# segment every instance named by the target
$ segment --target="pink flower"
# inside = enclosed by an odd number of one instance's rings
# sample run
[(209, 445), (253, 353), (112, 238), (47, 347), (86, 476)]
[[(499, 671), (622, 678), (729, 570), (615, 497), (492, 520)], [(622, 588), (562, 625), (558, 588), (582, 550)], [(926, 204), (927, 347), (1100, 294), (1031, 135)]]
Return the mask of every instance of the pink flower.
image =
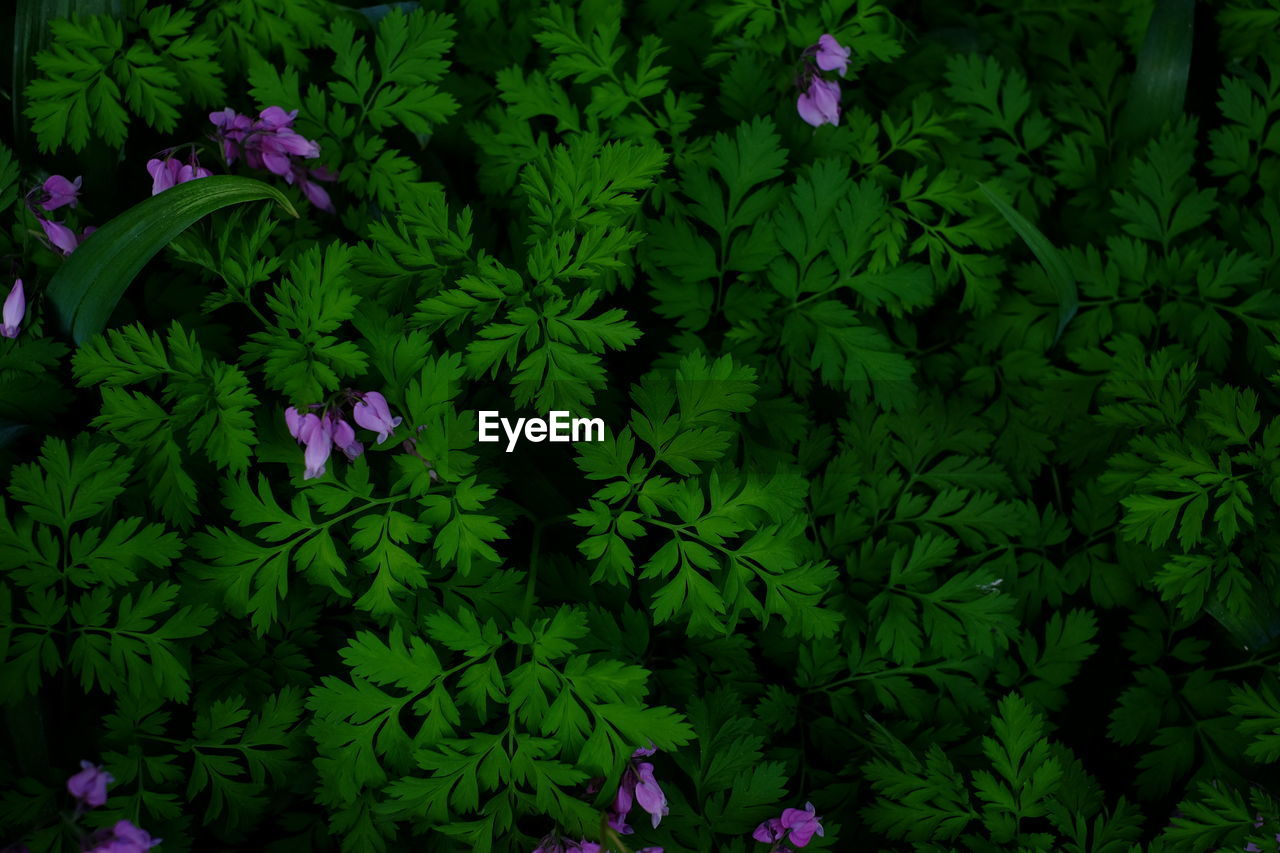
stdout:
[(753, 832), (752, 837), (758, 841), (768, 843), (780, 841), (784, 838), (787, 830), (783, 827), (780, 819), (776, 818), (772, 818), (760, 824)]
[(328, 419), (323, 419), (313, 414), (309, 413), (303, 416), (298, 431), (298, 438), (306, 447), (304, 457), (305, 464), (304, 479), (311, 479), (324, 475), (325, 465), (331, 452), (332, 434), (332, 427)]
[(45, 195), (40, 207), (49, 212), (65, 205), (77, 206), (78, 202), (78, 194), (82, 184), (82, 177), (77, 177), (73, 182), (60, 175), (52, 175), (41, 185)]
[(163, 839), (153, 839), (148, 832), (138, 827), (127, 820), (120, 820), (111, 828), (109, 836), (99, 837), (106, 834), (101, 832), (94, 835), (100, 839), (87, 853), (143, 853), (160, 844)]
[(642, 762), (637, 765), (637, 774), (639, 781), (635, 788), (635, 798), (640, 807), (651, 815), (652, 826), (656, 828), (659, 824), (662, 817), (669, 814), (669, 808), (664, 793), (654, 777), (654, 769), (652, 763)]
[(240, 147), (243, 143), (246, 135), (252, 127), (252, 120), (247, 116), (240, 115), (231, 109), (227, 108), (222, 111), (210, 113), (209, 117), (211, 122), (218, 128), (223, 145), (224, 156), (228, 165), (235, 161), (240, 151)]
[(804, 810), (788, 808), (783, 811), (780, 818), (772, 818), (760, 824), (754, 831), (752, 836), (755, 840), (768, 843), (785, 841), (799, 847), (806, 847), (814, 835), (823, 836), (824, 832), (812, 803), (807, 803)]
[(313, 182), (334, 180), (334, 176), (321, 169), (307, 169), (300, 161), (320, 157), (320, 147), (316, 142), (307, 139), (292, 129), (298, 110), (287, 111), (278, 106), (270, 106), (260, 112), (256, 121), (228, 109), (210, 114), (210, 120), (217, 128), (228, 164), (243, 155), (250, 168), (267, 170), (300, 187), (310, 202), (322, 210), (333, 212), (333, 206), (327, 191)]
[(80, 761), (81, 771), (70, 777), (67, 782), (67, 790), (85, 805), (91, 808), (103, 805), (107, 799), (107, 785), (115, 781), (113, 777), (104, 771), (101, 766), (95, 766), (90, 761)]
[(653, 827), (657, 828), (662, 817), (670, 813), (665, 795), (655, 778), (653, 765), (648, 762), (636, 762), (635, 759), (653, 755), (656, 751), (655, 747), (635, 749), (628, 767), (623, 773), (615, 799), (607, 815), (608, 825), (620, 834), (632, 834), (635, 830), (626, 822), (634, 802), (638, 803), (643, 810), (650, 814)]
[(838, 83), (815, 76), (811, 78), (807, 91), (802, 92), (797, 101), (797, 111), (804, 121), (815, 127), (825, 124), (838, 125), (840, 113), (840, 89)]
[(299, 110), (286, 111), (280, 106), (270, 106), (261, 111), (257, 124), (261, 127), (268, 130), (276, 130), (282, 128), (290, 129), (298, 114)]
[(816, 51), (816, 62), (819, 68), (825, 71), (838, 70), (842, 77), (846, 76), (847, 66), (851, 53), (851, 49), (840, 45), (831, 34), (823, 34), (819, 39), (815, 47)]
[(348, 422), (340, 418), (336, 411), (330, 411), (327, 416), (331, 426), (332, 441), (335, 446), (342, 450), (349, 460), (353, 460), (362, 454), (364, 448), (356, 439), (354, 429)]
[(313, 181), (318, 180), (332, 181), (336, 177), (323, 168), (309, 169), (296, 168), (290, 183), (296, 183), (311, 203), (319, 209), (331, 213), (335, 211), (328, 192)]
[(193, 149), (189, 162), (183, 163), (171, 156), (167, 156), (162, 159), (154, 158), (148, 161), (146, 167), (153, 180), (152, 191), (153, 196), (178, 184), (213, 175), (210, 171), (200, 166)]
[(403, 419), (399, 417), (392, 418), (385, 397), (377, 392), (364, 392), (353, 408), (353, 418), (359, 426), (378, 433), (377, 444), (381, 444), (389, 437), (394, 429), (399, 426)]
[[(300, 412), (294, 407), (288, 407), (285, 411), (285, 417), (287, 426), (291, 435), (301, 444), (303, 441), (301, 434), (301, 427), (303, 422), (304, 414)], [(314, 404), (311, 408), (315, 408)]]
[(79, 244), (80, 240), (71, 229), (62, 224), (37, 217), (37, 220), (43, 229), (50, 243), (65, 255), (71, 254)]
[(2, 312), (0, 312), (0, 335), (9, 338), (16, 338), (19, 332), (19, 326), (25, 314), (25, 296), (22, 279), (17, 279), (4, 303)]

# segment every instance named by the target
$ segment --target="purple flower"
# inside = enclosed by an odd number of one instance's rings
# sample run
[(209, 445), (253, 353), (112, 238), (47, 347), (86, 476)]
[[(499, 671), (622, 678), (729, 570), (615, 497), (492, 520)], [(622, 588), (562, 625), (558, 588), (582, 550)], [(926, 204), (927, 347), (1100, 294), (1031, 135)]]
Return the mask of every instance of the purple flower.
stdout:
[(278, 106), (270, 106), (261, 111), (259, 116), (258, 125), (265, 129), (272, 130), (283, 128), (287, 129), (291, 127), (298, 114), (299, 110), (286, 111)]
[(640, 807), (651, 815), (652, 826), (656, 828), (659, 824), (662, 817), (670, 813), (665, 795), (654, 777), (653, 764), (646, 762), (642, 762), (637, 765), (637, 773), (639, 781), (635, 788), (635, 798)]
[(758, 841), (768, 843), (780, 841), (784, 838), (787, 830), (783, 826), (779, 818), (772, 818), (760, 824), (753, 832), (752, 837)]
[(656, 746), (638, 749), (633, 752), (632, 759), (622, 776), (615, 799), (608, 813), (608, 825), (620, 834), (631, 834), (635, 831), (626, 821), (634, 803), (638, 803), (642, 809), (651, 815), (652, 826), (656, 828), (662, 817), (670, 813), (665, 795), (655, 778), (653, 765), (648, 762), (635, 762), (637, 758), (648, 757), (656, 753)]
[(45, 194), (40, 207), (49, 212), (65, 205), (77, 206), (78, 201), (78, 194), (82, 184), (82, 177), (77, 177), (73, 182), (60, 175), (52, 175), (41, 185)]
[(103, 805), (107, 799), (107, 785), (114, 781), (113, 777), (99, 766), (94, 765), (90, 762), (82, 760), (80, 764), (82, 769), (67, 780), (67, 790), (85, 805), (91, 808)]
[(270, 134), (264, 134), (260, 141), (263, 162), (267, 169), (273, 173), (286, 178), (287, 182), (293, 183), (295, 166), (292, 157), (299, 157), (309, 159), (319, 157), (320, 149), (316, 143), (306, 139), (291, 129), (281, 127)]
[(846, 76), (848, 62), (851, 54), (851, 49), (840, 45), (831, 34), (823, 34), (813, 49), (816, 50), (816, 62), (819, 68), (825, 71), (838, 70), (842, 77)]
[(291, 183), (296, 183), (311, 203), (318, 208), (330, 213), (336, 212), (326, 189), (313, 182), (317, 180), (330, 181), (337, 179), (335, 175), (322, 167), (313, 169), (305, 169), (298, 167), (294, 171)]
[(4, 303), (2, 312), (0, 312), (0, 335), (9, 338), (16, 338), (19, 332), (19, 325), (25, 313), (25, 297), (22, 279), (17, 279)]
[(334, 212), (328, 192), (314, 182), (333, 180), (335, 176), (321, 169), (308, 169), (300, 161), (320, 156), (320, 147), (316, 142), (307, 139), (291, 128), (299, 111), (287, 111), (277, 105), (263, 109), (255, 121), (238, 114), (229, 108), (210, 114), (209, 119), (217, 128), (226, 159), (229, 164), (242, 155), (251, 168), (267, 170), (285, 179), (287, 183), (297, 185), (314, 205), (323, 210)]
[(81, 239), (77, 237), (73, 230), (63, 224), (37, 217), (37, 220), (43, 229), (51, 244), (65, 255), (71, 254), (79, 244)]
[(614, 800), (607, 815), (608, 821), (608, 826), (618, 833), (626, 835), (633, 834), (634, 830), (628, 823), (626, 819), (632, 808), (634, 800), (634, 788), (636, 781), (632, 770), (628, 768), (624, 773)]
[(824, 832), (812, 803), (806, 802), (805, 810), (791, 809), (784, 809), (781, 818), (781, 824), (790, 830), (788, 841), (799, 847), (807, 846), (813, 835), (823, 836)]
[(327, 418), (323, 419), (312, 413), (303, 414), (295, 436), (306, 446), (304, 457), (305, 464), (304, 479), (311, 479), (324, 475), (325, 465), (330, 455), (332, 443), (332, 424)]
[(379, 433), (376, 444), (382, 444), (402, 421), (401, 417), (392, 418), (385, 397), (378, 392), (364, 392), (353, 408), (353, 418), (360, 427)]
[(143, 853), (160, 844), (163, 839), (153, 839), (148, 832), (138, 827), (127, 820), (120, 820), (111, 828), (110, 833), (104, 838), (100, 838), (87, 853)]
[(148, 161), (146, 167), (153, 180), (152, 191), (153, 196), (178, 184), (201, 178), (212, 176), (212, 172), (200, 166), (193, 150), (189, 162), (183, 163), (171, 156), (167, 156), (162, 159), (154, 158)]
[(797, 111), (804, 121), (815, 127), (825, 124), (838, 125), (840, 113), (840, 89), (838, 83), (814, 76), (810, 78), (808, 89), (801, 94), (797, 101)]
[(303, 443), (301, 432), (301, 427), (303, 422), (304, 414), (299, 412), (295, 407), (288, 407), (285, 411), (285, 417), (287, 426), (291, 436), (301, 444)]
[(234, 162), (240, 152), (240, 147), (243, 143), (246, 135), (252, 127), (252, 120), (247, 116), (240, 115), (228, 107), (222, 111), (210, 113), (209, 117), (211, 122), (218, 128), (223, 145), (224, 156), (228, 165)]
[(350, 462), (362, 454), (364, 447), (356, 440), (354, 428), (346, 421), (340, 417), (336, 411), (330, 411), (327, 416), (331, 426), (332, 440), (334, 445), (344, 452)]

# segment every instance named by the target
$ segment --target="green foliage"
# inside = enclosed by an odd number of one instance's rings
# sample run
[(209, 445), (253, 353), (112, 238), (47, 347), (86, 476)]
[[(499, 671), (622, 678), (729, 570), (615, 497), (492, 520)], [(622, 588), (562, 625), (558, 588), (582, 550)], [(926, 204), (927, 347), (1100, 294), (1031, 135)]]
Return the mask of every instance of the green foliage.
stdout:
[(125, 143), (131, 113), (159, 132), (170, 132), (177, 126), (181, 108), (188, 100), (198, 107), (211, 107), (226, 95), (219, 66), (213, 59), (218, 49), (212, 38), (191, 31), (196, 18), (192, 10), (133, 3), (134, 11), (125, 23), (104, 15), (53, 21), (51, 47), (35, 56), (35, 64), (43, 74), (30, 83), (25, 93), (29, 105), (25, 108), (42, 151), (50, 152), (65, 144), (77, 152), (85, 148), (93, 136), (116, 148)]
[[(1280, 758), (1280, 425), (1279, 58), (1273, 0), (1230, 0), (1195, 12), (1195, 71), (1182, 98), (1188, 4), (747, 0), (523, 0), (352, 8), (322, 0), (199, 0), (181, 8), (130, 1), (14, 36), (43, 49), (14, 75), (15, 136), (0, 147), (0, 253), (27, 290), (16, 338), (0, 337), (0, 440), (8, 487), (0, 506), (0, 842), (70, 853), (92, 845), (76, 832), (134, 820), (174, 850), (529, 852), (583, 839), (613, 853), (654, 849), (756, 853), (759, 824), (811, 803), (824, 828), (805, 849), (1103, 853), (1266, 850), (1280, 831), (1273, 767)], [(144, 164), (154, 153), (193, 150), (212, 171), (259, 169), (245, 156), (219, 166), (208, 111), (297, 110), (295, 130), (322, 150), (303, 164), (331, 192), (336, 216), (309, 205), (300, 171), (287, 176), (300, 216), (196, 201), (250, 181), (223, 174), (147, 196)], [(562, 412), (603, 422), (602, 441), (479, 443), (478, 411), (514, 420)], [(836, 125), (807, 125), (795, 108), (823, 33), (850, 49)], [(107, 804), (75, 814), (65, 784), (83, 758), (114, 776)], [(667, 803), (656, 825), (637, 800), (621, 833), (611, 807), (651, 769)], [(35, 217), (102, 231), (64, 259)], [(44, 210), (41, 185), (53, 172), (84, 179), (77, 205)], [(395, 426), (370, 429), (369, 392), (383, 395)], [(288, 407), (323, 417), (336, 436), (299, 429)]]

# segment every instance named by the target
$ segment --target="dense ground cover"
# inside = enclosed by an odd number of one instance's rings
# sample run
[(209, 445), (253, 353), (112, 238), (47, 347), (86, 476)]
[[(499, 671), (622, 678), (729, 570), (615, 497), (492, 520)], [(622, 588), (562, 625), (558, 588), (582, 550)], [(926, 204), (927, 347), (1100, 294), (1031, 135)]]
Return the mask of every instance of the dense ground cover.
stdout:
[[(1276, 764), (1280, 757), (1280, 533), (1280, 7), (1275, 0), (1085, 0), (1077, 3), (832, 0), (403, 3), (355, 9), (325, 1), (21, 0), (12, 21), (0, 171), (0, 744), (0, 839), (41, 851), (241, 850), (618, 851), (1178, 851), (1271, 849), (1280, 830)], [(604, 422), (602, 442), (478, 442), (477, 412), (538, 418), (558, 409)]]

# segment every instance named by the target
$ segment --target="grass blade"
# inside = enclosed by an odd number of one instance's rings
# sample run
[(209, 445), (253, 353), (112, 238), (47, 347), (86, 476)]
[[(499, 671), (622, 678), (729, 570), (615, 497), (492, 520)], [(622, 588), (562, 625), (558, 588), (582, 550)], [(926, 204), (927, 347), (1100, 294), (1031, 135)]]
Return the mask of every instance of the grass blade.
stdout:
[(1075, 316), (1079, 306), (1077, 283), (1066, 261), (1061, 254), (1037, 227), (1023, 217), (988, 186), (979, 181), (979, 187), (990, 202), (1024, 241), (1041, 264), (1057, 296), (1059, 304), (1059, 320), (1053, 343), (1057, 343), (1070, 320)]
[(1121, 145), (1131, 148), (1141, 144), (1157, 132), (1165, 122), (1173, 122), (1182, 112), (1187, 88), (1194, 33), (1194, 0), (1158, 0), (1151, 17), (1124, 108), (1119, 119), (1117, 138)]
[(274, 200), (293, 216), (298, 215), (289, 200), (277, 189), (257, 180), (234, 176), (213, 176), (181, 184), (143, 201), (107, 223), (76, 249), (50, 282), (47, 293), (61, 327), (78, 344), (105, 328), (111, 314), (128, 286), (149, 260), (188, 227), (210, 213), (233, 204), (262, 200)]

